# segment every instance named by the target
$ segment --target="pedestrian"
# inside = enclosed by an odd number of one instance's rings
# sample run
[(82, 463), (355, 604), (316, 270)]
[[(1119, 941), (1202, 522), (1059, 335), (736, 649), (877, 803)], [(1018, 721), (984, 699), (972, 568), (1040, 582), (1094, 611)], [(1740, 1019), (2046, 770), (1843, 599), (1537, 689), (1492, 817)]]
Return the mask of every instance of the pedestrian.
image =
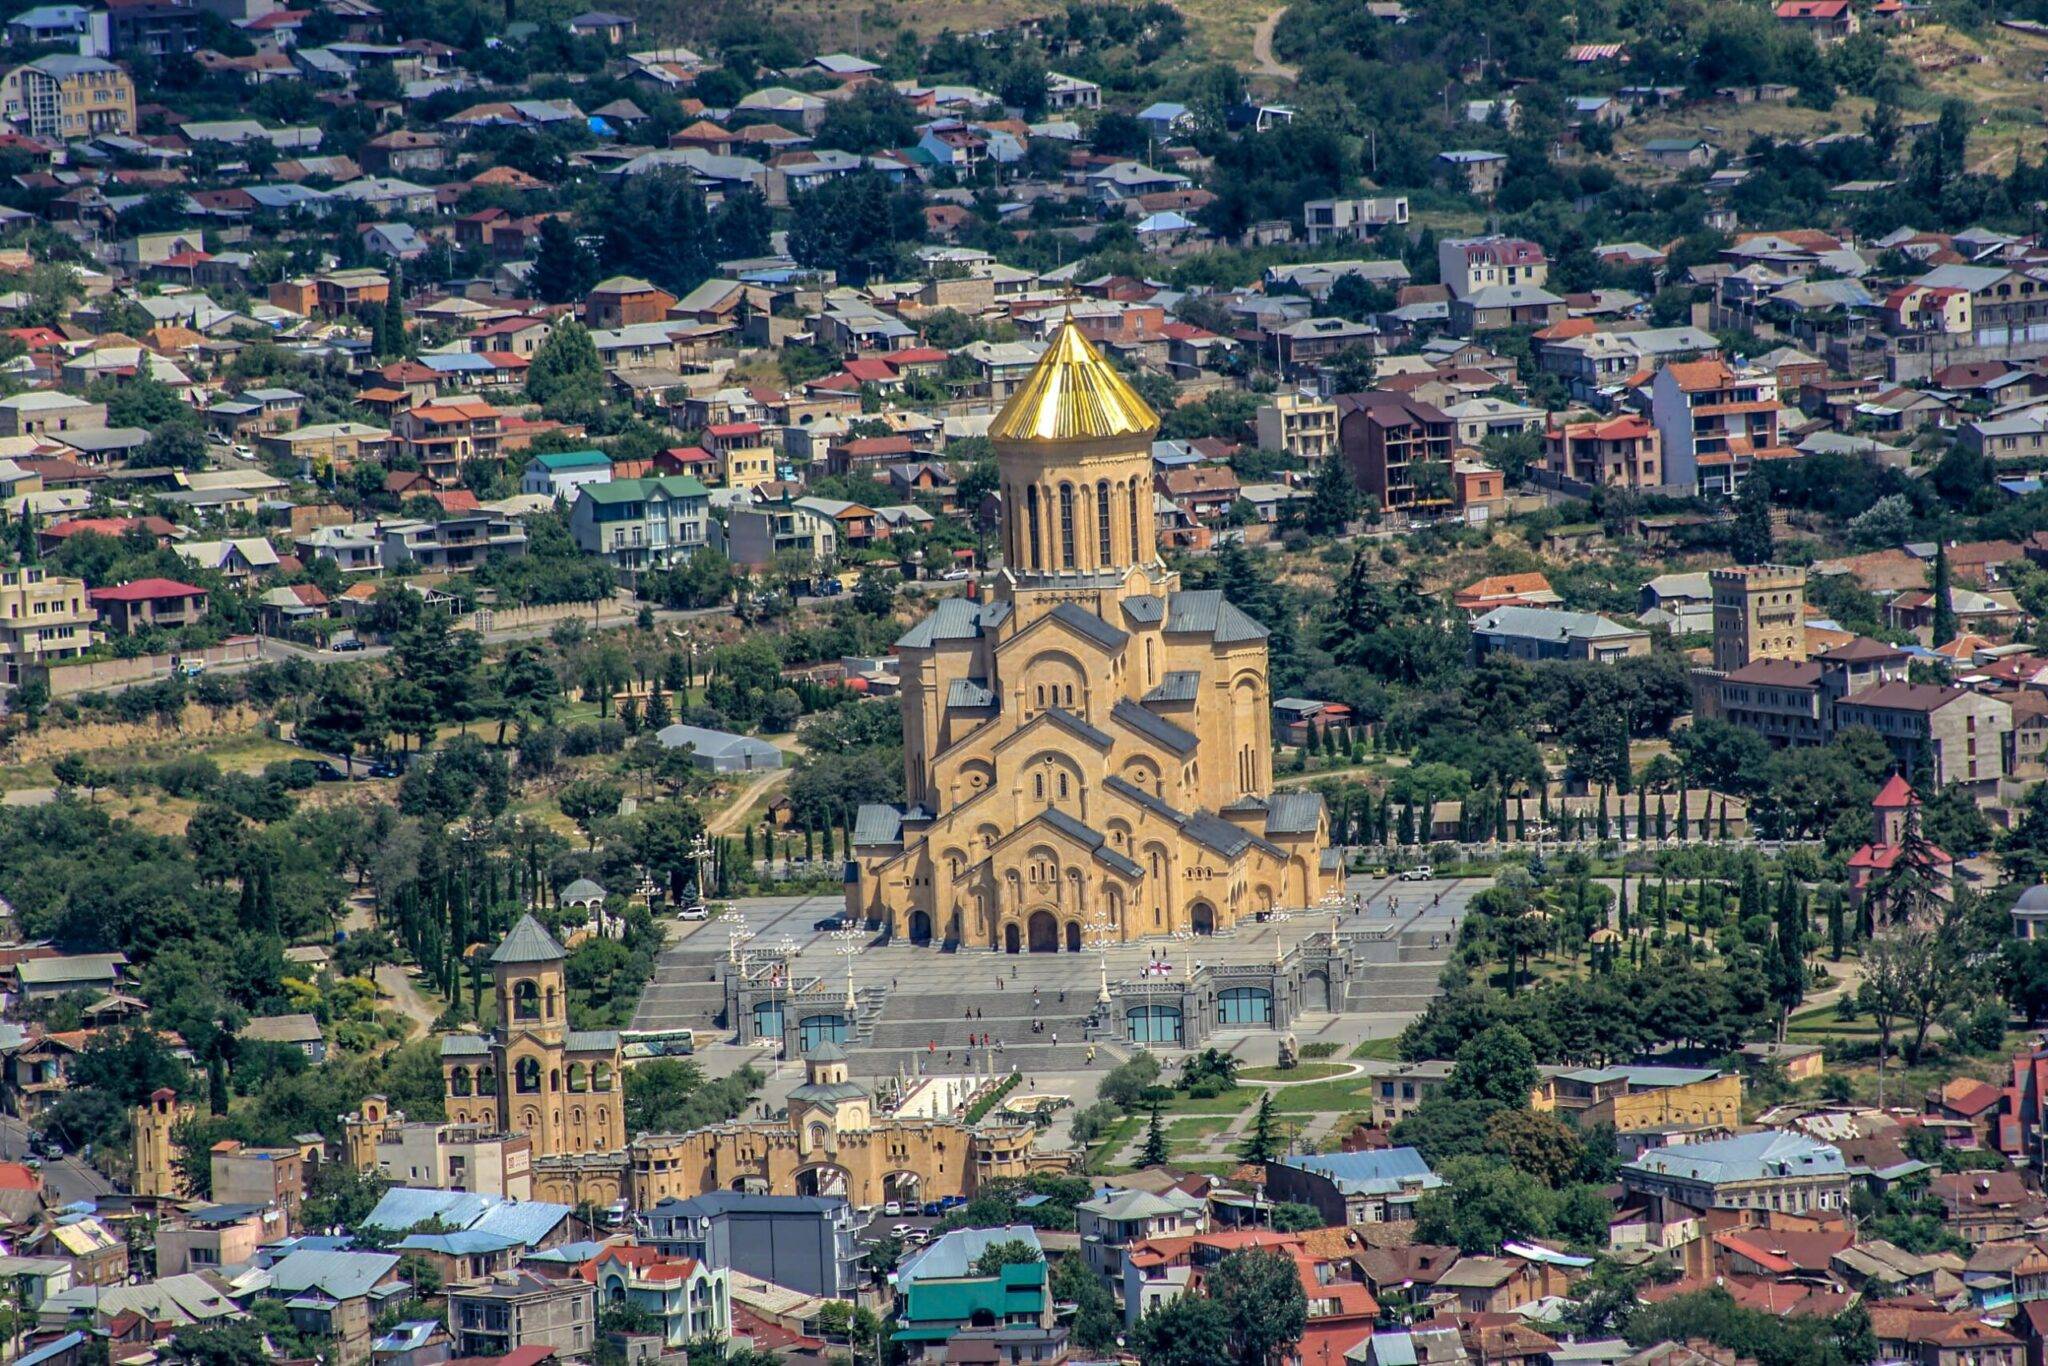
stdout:
[(1018, 967), (1013, 964), (1012, 973), (1012, 980), (1018, 977)]
[(928, 1054), (936, 1053), (936, 1044), (935, 1040), (928, 1040)]
[(1051, 1041), (1052, 1045), (1057, 1046), (1059, 1041), (1057, 1032), (1056, 1031), (1051, 1034)]
[(1086, 1062), (1091, 1065), (1095, 1059), (1096, 1050), (1094, 1045), (1088, 1045), (1086, 1053)]
[(1065, 990), (1061, 990), (1059, 993), (1058, 999), (1061, 1004), (1065, 1003), (1067, 994)]

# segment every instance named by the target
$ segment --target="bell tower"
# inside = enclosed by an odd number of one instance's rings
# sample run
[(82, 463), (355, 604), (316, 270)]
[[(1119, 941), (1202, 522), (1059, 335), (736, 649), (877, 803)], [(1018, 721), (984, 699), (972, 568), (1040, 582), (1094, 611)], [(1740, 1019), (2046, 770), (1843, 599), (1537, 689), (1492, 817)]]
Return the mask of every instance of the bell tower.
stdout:
[(1024, 385), (1009, 398), (988, 431), (999, 463), (1005, 565), (1019, 584), (1054, 586), (1065, 576), (1115, 575), (1157, 559), (1150, 444), (1159, 426), (1158, 416), (1069, 319)]
[(564, 967), (568, 953), (530, 913), (523, 916), (491, 956), (500, 1018), (500, 1038), (509, 1041), (528, 1035), (552, 1046), (563, 1043), (567, 1026), (567, 1005)]

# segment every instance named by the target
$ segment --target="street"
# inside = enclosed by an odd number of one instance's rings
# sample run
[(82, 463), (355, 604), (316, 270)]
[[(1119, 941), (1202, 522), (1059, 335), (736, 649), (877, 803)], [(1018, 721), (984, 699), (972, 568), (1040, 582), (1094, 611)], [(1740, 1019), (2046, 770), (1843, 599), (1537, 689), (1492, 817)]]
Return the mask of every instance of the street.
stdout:
[[(76, 1156), (67, 1156), (60, 1159), (42, 1161), (41, 1173), (52, 1204), (59, 1205), (114, 1194), (116, 1188), (106, 1177)], [(24, 1120), (0, 1115), (0, 1160), (20, 1161), (30, 1156), (30, 1127)]]

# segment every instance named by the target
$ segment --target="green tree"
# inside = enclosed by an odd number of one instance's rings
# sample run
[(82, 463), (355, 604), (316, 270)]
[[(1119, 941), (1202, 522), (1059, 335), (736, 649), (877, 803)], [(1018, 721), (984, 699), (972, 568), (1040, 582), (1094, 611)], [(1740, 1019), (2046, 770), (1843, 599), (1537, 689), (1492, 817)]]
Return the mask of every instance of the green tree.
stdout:
[(1932, 579), (1932, 619), (1931, 628), (1932, 644), (1939, 646), (1955, 640), (1959, 634), (1957, 617), (1954, 610), (1950, 566), (1945, 543), (1937, 543)]
[(1281, 1144), (1273, 1111), (1273, 1091), (1267, 1088), (1263, 1092), (1239, 1153), (1245, 1162), (1264, 1164), (1279, 1156)]
[(588, 329), (571, 318), (559, 321), (534, 355), (527, 374), (527, 397), (541, 404), (546, 415), (563, 420), (590, 421), (600, 412), (605, 395), (605, 372)]
[(1233, 1329), (1230, 1312), (1219, 1300), (1207, 1296), (1185, 1295), (1153, 1306), (1138, 1320), (1129, 1337), (1129, 1344), (1143, 1366), (1213, 1366), (1232, 1361)]
[(1140, 1164), (1144, 1166), (1162, 1166), (1168, 1161), (1169, 1151), (1163, 1125), (1160, 1104), (1155, 1101), (1151, 1106), (1145, 1138), (1140, 1153)]
[(1022, 1239), (1007, 1239), (988, 1244), (976, 1258), (973, 1271), (977, 1276), (990, 1277), (998, 1275), (1004, 1266), (1035, 1263), (1043, 1260), (1042, 1251)]
[(617, 812), (625, 792), (618, 783), (602, 778), (585, 778), (570, 783), (558, 794), (557, 803), (562, 812), (574, 822), (586, 837), (587, 847), (594, 850), (596, 825)]
[(1113, 1349), (1122, 1330), (1122, 1320), (1110, 1291), (1077, 1254), (1067, 1254), (1053, 1263), (1049, 1287), (1055, 1302), (1076, 1306), (1069, 1330), (1074, 1344), (1086, 1353), (1105, 1353)]
[(1340, 451), (1332, 450), (1318, 466), (1310, 497), (1302, 507), (1301, 522), (1302, 528), (1315, 535), (1340, 535), (1357, 515), (1359, 507), (1359, 494), (1348, 467)]
[(1774, 539), (1771, 522), (1770, 492), (1767, 478), (1754, 470), (1743, 482), (1736, 497), (1736, 518), (1730, 535), (1730, 551), (1739, 564), (1770, 564), (1774, 554)]
[(1253, 1249), (1229, 1253), (1211, 1269), (1206, 1284), (1207, 1295), (1226, 1309), (1231, 1347), (1230, 1359), (1241, 1366), (1279, 1366), (1290, 1358), (1307, 1324), (1307, 1302), (1297, 1265), (1290, 1259), (1269, 1250)]

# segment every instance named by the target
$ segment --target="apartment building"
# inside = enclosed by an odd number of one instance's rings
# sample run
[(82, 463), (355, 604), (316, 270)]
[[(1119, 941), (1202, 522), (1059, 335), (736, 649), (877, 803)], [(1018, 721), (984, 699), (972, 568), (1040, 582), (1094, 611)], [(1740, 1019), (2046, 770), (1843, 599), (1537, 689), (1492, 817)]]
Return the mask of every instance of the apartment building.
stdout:
[(1816, 662), (1781, 659), (1758, 659), (1720, 676), (1717, 685), (1719, 718), (1760, 735), (1775, 747), (1824, 744), (1830, 732), (1831, 710), (1823, 686), (1824, 667)]
[(441, 485), (451, 487), (459, 482), (461, 468), (471, 459), (496, 459), (502, 448), (504, 414), (483, 400), (434, 400), (395, 415), (393, 430), (396, 454), (416, 462), (420, 469)]
[(141, 579), (88, 592), (88, 600), (113, 635), (132, 635), (142, 631), (175, 629), (196, 623), (206, 616), (208, 594), (204, 588), (161, 577)]
[(82, 654), (91, 647), (96, 616), (88, 602), (86, 586), (80, 578), (50, 577), (43, 568), (29, 566), (0, 572), (0, 663), (4, 663), (5, 682), (9, 687), (21, 684), (26, 669)]
[(1804, 611), (1806, 572), (1802, 568), (1770, 565), (1753, 565), (1715, 569), (1708, 574), (1713, 596), (1714, 667), (1725, 673), (1762, 659), (1802, 662), (1807, 658)]
[(753, 508), (734, 508), (721, 531), (712, 533), (723, 542), (724, 551), (735, 565), (759, 570), (771, 563), (775, 555), (786, 551), (800, 554), (821, 565), (830, 562), (837, 552), (837, 527), (831, 516), (796, 504), (782, 504)]
[[(1800, 1213), (1847, 1209), (1852, 1177), (1839, 1149), (1800, 1133), (1768, 1130), (1721, 1140), (1653, 1148), (1622, 1167), (1619, 1174), (1626, 1193), (1697, 1212), (1728, 1209)], [(1677, 1214), (1666, 1210), (1663, 1222), (1673, 1222)]]
[(1886, 741), (1902, 771), (1917, 772), (1924, 764), (1933, 774), (1937, 785), (1962, 784), (1976, 793), (1991, 794), (2004, 774), (2006, 735), (2012, 728), (2012, 707), (2004, 700), (1956, 687), (1890, 681), (1844, 697), (1834, 705), (1834, 728), (1838, 733), (1856, 725), (1870, 728)]
[(1366, 198), (1337, 198), (1310, 200), (1304, 204), (1304, 235), (1311, 246), (1333, 241), (1368, 239), (1389, 226), (1407, 225), (1409, 218), (1409, 201), (1405, 195)]
[(491, 560), (525, 554), (529, 538), (523, 524), (506, 514), (479, 512), (454, 515), (434, 522), (403, 518), (378, 524), (382, 543), (381, 562), (388, 568), (410, 563), (416, 570), (439, 572), (471, 572)]
[(571, 534), (582, 551), (601, 557), (626, 574), (664, 568), (686, 559), (710, 542), (710, 491), (694, 476), (678, 475), (585, 484), (576, 492), (569, 516)]
[(248, 1147), (235, 1140), (225, 1140), (213, 1147), (210, 1157), (212, 1193), (215, 1200), (229, 1205), (278, 1206), (294, 1219), (306, 1194), (308, 1174), (304, 1151), (297, 1147)]
[(476, 1284), (452, 1287), (447, 1290), (448, 1320), (461, 1357), (501, 1358), (522, 1348), (547, 1348), (564, 1357), (581, 1357), (595, 1347), (596, 1287), (582, 1279), (552, 1280), (523, 1271), (503, 1272)]
[(1393, 510), (1411, 508), (1417, 500), (1415, 479), (1419, 466), (1442, 464), (1447, 472), (1455, 449), (1455, 422), (1436, 406), (1405, 395), (1378, 390), (1336, 397), (1339, 445), (1357, 487), (1377, 498), (1383, 508)]
[(1297, 319), (1279, 323), (1265, 329), (1265, 342), (1282, 373), (1290, 377), (1297, 376), (1355, 346), (1364, 346), (1376, 352), (1385, 350), (1379, 329), (1371, 324), (1335, 317)]
[(1720, 360), (1673, 363), (1658, 371), (1653, 381), (1651, 417), (1662, 438), (1667, 483), (1707, 496), (1732, 496), (1755, 459), (1791, 457), (1797, 452), (1781, 443), (1780, 426), (1782, 411), (1773, 374), (1741, 374)]
[(1541, 246), (1528, 240), (1501, 235), (1444, 240), (1437, 245), (1440, 279), (1456, 301), (1493, 287), (1528, 287), (1540, 290), (1548, 280), (1548, 260)]
[(762, 424), (744, 421), (718, 424), (706, 428), (704, 445), (719, 461), (724, 486), (733, 489), (752, 489), (777, 478), (778, 450), (769, 442)]
[(60, 437), (66, 433), (99, 432), (106, 430), (106, 405), (52, 390), (32, 390), (0, 399), (0, 436), (43, 436)]
[(132, 135), (137, 128), (135, 86), (126, 69), (98, 57), (59, 54), (44, 57), (11, 69), (0, 80), (0, 115), (17, 131), (57, 141), (76, 141), (104, 135)]
[(373, 1139), (374, 1162), (377, 1172), (403, 1186), (431, 1187), (499, 1197), (514, 1202), (532, 1199), (532, 1140), (524, 1134), (496, 1134), (478, 1126), (430, 1121), (396, 1123), (383, 1128)]
[(305, 478), (324, 478), (334, 472), (344, 472), (363, 462), (382, 463), (393, 435), (389, 429), (349, 421), (312, 424), (286, 432), (260, 433), (254, 439), (259, 454), (294, 465)]
[(1558, 424), (1544, 430), (1543, 469), (1553, 477), (1589, 487), (1609, 487), (1636, 490), (1652, 488), (1663, 484), (1662, 438), (1653, 424), (1636, 413), (1610, 419)]

